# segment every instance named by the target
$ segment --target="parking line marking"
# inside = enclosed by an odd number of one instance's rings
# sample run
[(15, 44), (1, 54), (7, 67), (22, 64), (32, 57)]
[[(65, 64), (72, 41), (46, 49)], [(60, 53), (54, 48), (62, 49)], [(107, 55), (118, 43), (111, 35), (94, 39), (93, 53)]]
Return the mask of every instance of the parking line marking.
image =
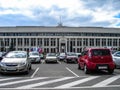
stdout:
[(14, 77), (16, 78), (4, 78), (2, 79), (1, 77), (0, 81), (4, 81), (16, 79), (19, 79), (19, 77)]
[(45, 81), (32, 84), (22, 86), (15, 88), (18, 89), (27, 89), (39, 86), (41, 86), (49, 84), (56, 83), (61, 81), (68, 80), (73, 78), (75, 77), (63, 77), (65, 78), (61, 78), (53, 80)]
[(59, 64), (62, 64), (60, 63), (62, 62), (58, 61)]
[(66, 84), (61, 85), (54, 88), (69, 88), (79, 84), (81, 84), (94, 79), (98, 78), (100, 76), (90, 76), (92, 77), (85, 78), (81, 80), (81, 79), (76, 81), (70, 82)]
[(66, 68), (66, 69), (77, 77), (79, 77), (79, 75), (78, 75), (71, 70), (67, 67)]
[(17, 84), (26, 82), (38, 80), (47, 79), (49, 77), (37, 77), (39, 78), (34, 78), (22, 80), (13, 81), (2, 83), (1, 82), (0, 87), (4, 86), (9, 85)]
[(31, 78), (33, 78), (38, 71), (39, 70), (39, 66), (32, 75)]
[(102, 87), (107, 85), (120, 78), (120, 75), (116, 75), (118, 76), (114, 76), (105, 80), (94, 85), (91, 87)]

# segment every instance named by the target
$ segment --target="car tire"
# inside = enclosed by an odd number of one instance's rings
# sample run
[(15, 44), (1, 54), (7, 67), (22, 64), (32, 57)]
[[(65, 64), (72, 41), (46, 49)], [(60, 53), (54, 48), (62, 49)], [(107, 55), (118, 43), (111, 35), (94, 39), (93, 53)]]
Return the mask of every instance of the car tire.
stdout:
[(25, 70), (25, 74), (29, 74), (30, 70), (30, 68), (28, 68), (26, 72)]
[(80, 71), (81, 67), (78, 63), (78, 68)]
[(85, 74), (89, 74), (89, 71), (85, 63), (84, 68), (84, 70)]
[(113, 74), (114, 70), (115, 69), (110, 69), (108, 70), (109, 74)]

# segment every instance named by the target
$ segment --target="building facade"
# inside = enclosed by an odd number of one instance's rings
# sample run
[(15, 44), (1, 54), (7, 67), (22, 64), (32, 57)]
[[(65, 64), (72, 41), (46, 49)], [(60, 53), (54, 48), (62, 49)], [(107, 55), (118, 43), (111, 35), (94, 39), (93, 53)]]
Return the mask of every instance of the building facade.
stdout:
[(38, 47), (42, 48), (43, 52), (47, 53), (50, 52), (81, 52), (84, 48), (89, 47), (109, 47), (113, 48), (117, 50), (120, 46), (120, 28), (111, 28), (93, 27), (62, 27), (64, 26), (58, 27), (51, 27), (33, 26), (18, 26), (14, 27), (0, 27), (0, 48), (3, 48), (4, 46), (4, 51), (8, 51), (9, 48), (11, 44), (11, 42), (14, 46), (15, 50), (27, 50), (33, 47)]

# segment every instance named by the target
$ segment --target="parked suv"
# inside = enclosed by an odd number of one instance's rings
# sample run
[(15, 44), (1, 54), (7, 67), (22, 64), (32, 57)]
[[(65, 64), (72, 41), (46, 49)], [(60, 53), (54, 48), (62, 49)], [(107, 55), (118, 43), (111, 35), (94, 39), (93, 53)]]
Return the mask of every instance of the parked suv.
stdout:
[(78, 60), (78, 69), (83, 69), (86, 74), (90, 73), (90, 71), (95, 70), (108, 70), (108, 71), (111, 75), (114, 71), (115, 65), (112, 59), (112, 56), (110, 50), (106, 48), (87, 48), (89, 49), (85, 49), (81, 54), (81, 55)]

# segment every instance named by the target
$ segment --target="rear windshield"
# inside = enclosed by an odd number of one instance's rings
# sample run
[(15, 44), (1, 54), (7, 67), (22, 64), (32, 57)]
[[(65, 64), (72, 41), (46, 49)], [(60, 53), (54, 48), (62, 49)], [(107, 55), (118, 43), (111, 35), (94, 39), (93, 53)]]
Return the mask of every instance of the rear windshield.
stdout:
[(92, 55), (97, 56), (103, 56), (110, 55), (110, 51), (108, 50), (104, 50), (94, 49), (96, 50), (92, 50)]

